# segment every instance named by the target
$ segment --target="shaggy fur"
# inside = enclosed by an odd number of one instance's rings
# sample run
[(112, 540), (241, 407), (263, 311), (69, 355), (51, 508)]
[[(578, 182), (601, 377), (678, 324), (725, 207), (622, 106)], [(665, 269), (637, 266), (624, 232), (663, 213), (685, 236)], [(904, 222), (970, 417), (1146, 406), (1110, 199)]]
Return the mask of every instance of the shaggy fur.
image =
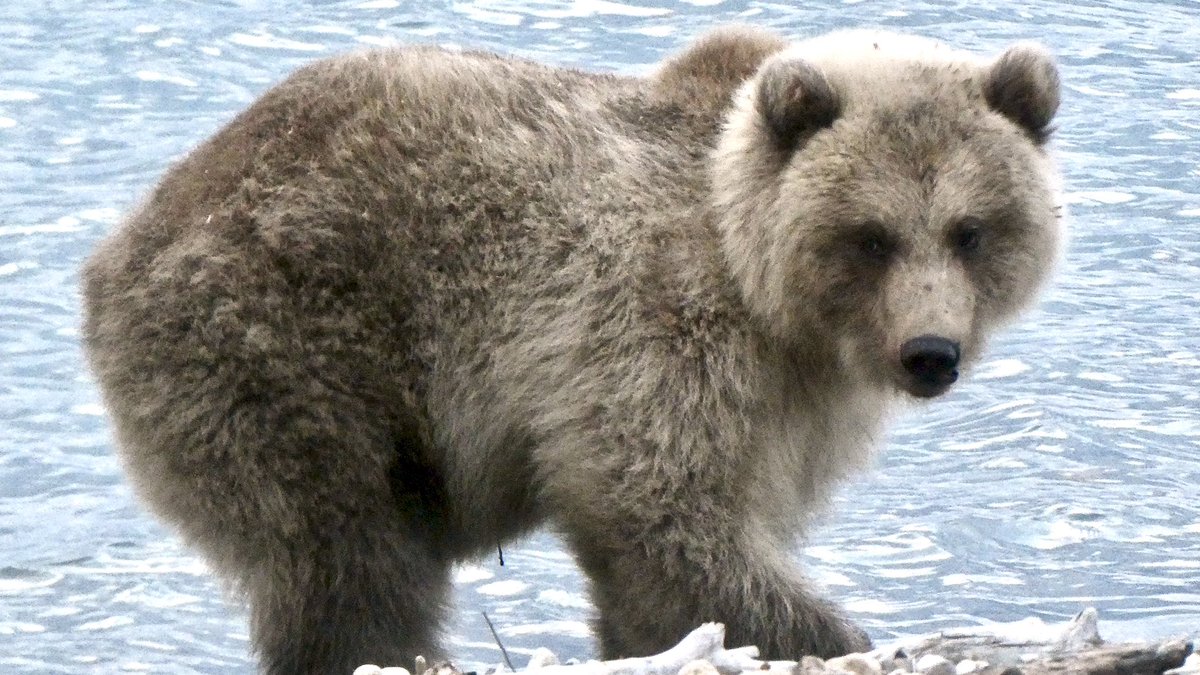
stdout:
[(589, 74), (480, 53), (453, 53), (425, 47), (366, 52), (323, 61), (296, 72), (171, 169), (143, 206), (101, 244), (84, 269), (85, 347), (111, 413), (126, 469), (141, 496), (249, 600), (253, 643), (267, 673), (346, 673), (362, 662), (408, 664), (416, 653), (435, 656), (450, 567), (547, 523), (562, 533), (590, 580), (603, 656), (642, 655), (666, 648), (703, 620), (726, 622), (730, 644), (757, 644), (771, 657), (829, 656), (867, 647), (866, 637), (812, 590), (790, 557), (790, 545), (836, 484), (869, 458), (892, 400), (941, 393), (900, 365), (902, 347), (921, 334), (960, 344), (964, 363), (976, 359), (983, 337), (1030, 300), (1052, 266), (1059, 235), (1050, 166), (1043, 145), (1059, 92), (1054, 65), (1040, 49), (1019, 45), (991, 63), (919, 39), (855, 32), (788, 46), (777, 36), (739, 27), (708, 35), (647, 78)]

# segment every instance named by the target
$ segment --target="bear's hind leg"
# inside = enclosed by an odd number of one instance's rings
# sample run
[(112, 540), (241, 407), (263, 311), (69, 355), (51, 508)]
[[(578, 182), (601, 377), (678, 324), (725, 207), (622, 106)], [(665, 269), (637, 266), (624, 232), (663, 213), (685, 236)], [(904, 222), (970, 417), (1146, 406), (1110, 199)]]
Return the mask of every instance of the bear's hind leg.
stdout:
[(265, 672), (274, 675), (298, 673), (348, 673), (364, 663), (410, 667), (417, 654), (434, 660), (441, 655), (436, 634), (445, 614), (450, 588), (450, 560), (445, 550), (444, 523), (445, 496), (440, 473), (421, 458), (426, 454), (415, 434), (396, 432), (394, 424), (386, 436), (372, 432), (364, 417), (351, 426), (326, 419), (321, 429), (309, 428), (305, 434), (321, 443), (304, 457), (312, 463), (312, 486), (299, 485), (291, 506), (297, 511), (289, 529), (269, 535), (261, 560), (235, 576), (242, 579), (250, 603), (252, 636)]
[(260, 655), (263, 672), (278, 675), (298, 673), (349, 673), (364, 663), (411, 667), (417, 654), (433, 659), (438, 657), (436, 630), (443, 616), (449, 585), (447, 565), (416, 538), (407, 538), (366, 525), (371, 531), (346, 531), (336, 540), (321, 543), (321, 550), (303, 546), (269, 556), (261, 570), (255, 572), (248, 585), (253, 642)]
[(351, 672), (362, 663), (409, 666), (418, 653), (434, 659), (440, 655), (436, 637), (450, 590), (450, 561), (444, 550), (439, 499), (444, 499), (438, 473), (422, 459), (424, 450), (394, 417), (379, 413), (380, 404), (294, 377), (274, 380), (249, 367), (222, 369), (207, 377), (202, 388), (175, 387), (161, 396), (142, 395), (140, 387), (121, 387), (111, 398), (127, 467), (142, 497), (200, 551), (231, 588), (249, 601), (253, 649), (260, 655), (263, 672), (278, 675)]

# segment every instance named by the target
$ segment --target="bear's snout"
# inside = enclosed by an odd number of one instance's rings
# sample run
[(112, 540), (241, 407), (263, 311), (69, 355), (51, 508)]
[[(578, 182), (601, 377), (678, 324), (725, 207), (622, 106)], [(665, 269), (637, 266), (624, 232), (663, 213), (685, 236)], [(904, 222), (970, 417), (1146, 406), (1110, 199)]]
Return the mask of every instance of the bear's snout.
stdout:
[(958, 342), (934, 335), (923, 335), (909, 340), (902, 345), (900, 351), (900, 360), (903, 367), (910, 377), (905, 388), (913, 395), (921, 397), (933, 397), (942, 393), (957, 380), (958, 374), (957, 368), (961, 354)]

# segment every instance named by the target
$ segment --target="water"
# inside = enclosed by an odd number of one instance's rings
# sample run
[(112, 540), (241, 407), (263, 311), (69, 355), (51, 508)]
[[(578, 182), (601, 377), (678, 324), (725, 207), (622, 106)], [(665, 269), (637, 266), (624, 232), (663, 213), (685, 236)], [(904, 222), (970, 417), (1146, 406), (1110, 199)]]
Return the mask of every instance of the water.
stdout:
[[(485, 0), (450, 2), (80, 2), (9, 0), (0, 9), (0, 670), (7, 673), (160, 672), (237, 673), (250, 671), (244, 616), (225, 602), (201, 563), (139, 508), (123, 481), (93, 384), (83, 369), (78, 344), (77, 267), (88, 251), (172, 161), (295, 66), (326, 54), (394, 41), (444, 42), (492, 48), (566, 65), (636, 72), (670, 52), (698, 30), (729, 20), (754, 21), (798, 36), (861, 23), (910, 30), (989, 50), (1025, 37), (1045, 41), (1060, 55), (1066, 85), (1058, 139), (1073, 215), (1073, 240), (1060, 279), (1040, 309), (998, 340), (977, 376), (940, 403), (907, 416), (875, 471), (843, 494), (831, 519), (801, 556), (813, 575), (879, 640), (952, 626), (1035, 617), (1060, 621), (1087, 605), (1100, 608), (1103, 632), (1116, 638), (1200, 632), (1200, 139), (1200, 2), (1115, 1), (1088, 8), (1055, 2), (917, 3), (890, 0), (804, 4), (709, 0)], [(552, 537), (542, 535), (505, 551), (506, 567), (491, 559), (460, 570), (453, 644), (467, 665), (500, 660), (480, 613), (487, 610), (511, 651), (546, 644), (565, 656), (588, 656), (587, 603), (577, 571)]]

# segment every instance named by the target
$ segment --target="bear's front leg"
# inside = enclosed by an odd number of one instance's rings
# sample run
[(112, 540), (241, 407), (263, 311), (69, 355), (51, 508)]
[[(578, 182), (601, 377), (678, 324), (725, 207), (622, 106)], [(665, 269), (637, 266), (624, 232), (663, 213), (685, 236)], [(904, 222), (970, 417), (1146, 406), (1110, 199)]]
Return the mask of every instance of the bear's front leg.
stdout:
[(691, 489), (666, 493), (622, 481), (631, 489), (615, 491), (599, 504), (595, 494), (588, 495), (588, 504), (569, 510), (563, 526), (581, 565), (590, 579), (593, 600), (600, 612), (596, 627), (604, 659), (651, 655), (671, 647), (701, 623), (712, 621), (726, 624), (726, 646), (756, 645), (765, 659), (798, 659), (805, 654), (826, 658), (870, 649), (870, 640), (831, 603), (814, 592), (784, 551), (753, 535), (739, 503), (723, 503)]

